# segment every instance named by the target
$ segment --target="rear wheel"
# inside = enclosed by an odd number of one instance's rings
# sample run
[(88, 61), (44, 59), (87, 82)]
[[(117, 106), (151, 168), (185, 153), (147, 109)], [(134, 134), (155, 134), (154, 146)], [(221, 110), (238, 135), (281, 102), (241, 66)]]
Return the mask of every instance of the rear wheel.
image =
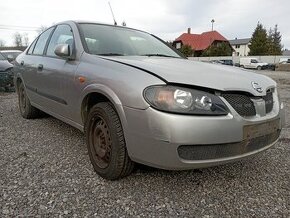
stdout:
[(259, 66), (258, 65), (257, 70), (261, 70), (262, 68), (263, 67)]
[(101, 176), (106, 179), (113, 180), (119, 179), (128, 175), (131, 173), (134, 167), (134, 162), (132, 162), (128, 155), (124, 136), (120, 120), (116, 112), (111, 104), (107, 102), (103, 102), (97, 104), (91, 108), (87, 119), (85, 129), (86, 141), (91, 162), (96, 172)]
[(245, 68), (244, 65), (240, 65), (241, 68)]
[(27, 119), (31, 119), (39, 117), (40, 112), (38, 109), (31, 105), (30, 101), (26, 93), (26, 91), (23, 83), (21, 82), (18, 87), (18, 94), (19, 106), (20, 112), (22, 116), (23, 117)]

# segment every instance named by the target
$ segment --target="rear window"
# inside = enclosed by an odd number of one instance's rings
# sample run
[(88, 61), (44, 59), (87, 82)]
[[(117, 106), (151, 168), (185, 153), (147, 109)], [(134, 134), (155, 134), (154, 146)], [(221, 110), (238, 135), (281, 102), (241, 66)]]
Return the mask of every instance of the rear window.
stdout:
[(43, 55), (44, 50), (48, 39), (50, 35), (54, 28), (55, 27), (51, 28), (42, 33), (39, 37), (36, 44), (34, 49), (33, 52), (34, 55)]
[(37, 40), (34, 40), (34, 41), (30, 46), (28, 51), (27, 54), (32, 54), (34, 48)]

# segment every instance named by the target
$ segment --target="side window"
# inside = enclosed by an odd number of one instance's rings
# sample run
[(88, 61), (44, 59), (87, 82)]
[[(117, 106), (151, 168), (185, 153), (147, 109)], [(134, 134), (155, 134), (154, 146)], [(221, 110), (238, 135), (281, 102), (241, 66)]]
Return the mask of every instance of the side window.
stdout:
[(56, 56), (54, 52), (55, 48), (58, 44), (67, 44), (69, 45), (71, 50), (72, 50), (74, 41), (72, 31), (69, 25), (58, 25), (53, 34), (49, 43), (47, 50), (46, 55), (49, 56), (55, 57)]
[(258, 61), (254, 59), (251, 59), (251, 63), (258, 63)]
[(27, 54), (32, 54), (34, 48), (37, 40), (38, 39), (34, 40), (32, 44), (30, 46), (28, 50)]
[(40, 35), (38, 39), (34, 49), (33, 52), (34, 55), (42, 55), (44, 51), (45, 47), (46, 44), (49, 37), (51, 33), (54, 28), (51, 28), (47, 30)]

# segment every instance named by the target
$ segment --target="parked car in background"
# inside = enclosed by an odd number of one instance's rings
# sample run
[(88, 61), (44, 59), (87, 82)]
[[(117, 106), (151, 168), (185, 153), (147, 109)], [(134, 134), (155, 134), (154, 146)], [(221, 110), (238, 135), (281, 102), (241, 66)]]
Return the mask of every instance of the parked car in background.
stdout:
[(22, 51), (18, 50), (4, 50), (0, 51), (0, 52), (9, 62), (13, 62), (16, 58), (18, 55), (22, 53)]
[(224, 59), (222, 60), (211, 60), (210, 63), (217, 64), (228, 65), (233, 66), (233, 61), (231, 60)]
[(0, 88), (4, 88), (6, 90), (4, 91), (9, 91), (10, 88), (14, 86), (13, 79), (13, 73), (12, 68), (13, 70), (13, 65), (10, 63), (8, 61), (0, 52)]
[(290, 58), (280, 58), (279, 63), (276, 65), (276, 69), (282, 71), (290, 71)]
[(128, 175), (132, 172), (135, 162), (163, 169), (182, 170), (213, 166), (239, 160), (267, 149), (274, 145), (278, 140), (282, 127), (285, 123), (284, 105), (279, 98), (276, 82), (266, 76), (230, 67), (188, 60), (182, 57), (165, 42), (149, 33), (125, 27), (97, 23), (68, 21), (54, 25), (42, 33), (16, 60), (15, 82), (19, 100), (20, 114), (26, 119), (36, 118), (41, 110), (79, 129), (84, 131), (90, 159), (95, 171), (104, 178), (114, 180)]
[(267, 69), (268, 67), (268, 63), (262, 62), (261, 62), (256, 58), (251, 58), (245, 57), (247, 58), (240, 58), (240, 64), (239, 62), (240, 67), (244, 68), (260, 70), (263, 69)]
[(290, 58), (280, 58), (279, 60), (279, 64), (287, 64), (288, 63), (289, 65), (290, 61)]
[(226, 59), (222, 59), (221, 61), (220, 59), (220, 63), (224, 65), (228, 65), (233, 66), (233, 61), (231, 60)]
[(209, 63), (216, 64), (220, 64), (222, 63), (218, 60), (212, 60), (210, 61), (209, 62)]

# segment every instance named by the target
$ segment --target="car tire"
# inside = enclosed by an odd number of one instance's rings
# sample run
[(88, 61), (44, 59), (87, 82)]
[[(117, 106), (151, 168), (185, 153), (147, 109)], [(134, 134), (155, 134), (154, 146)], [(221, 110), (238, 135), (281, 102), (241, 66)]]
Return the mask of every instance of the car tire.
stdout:
[(124, 177), (130, 175), (134, 168), (134, 163), (129, 156), (126, 148), (126, 144), (122, 127), (120, 120), (114, 108), (111, 103), (107, 102), (102, 102), (95, 105), (90, 109), (87, 120), (85, 126), (85, 130), (86, 142), (90, 159), (95, 171), (102, 177), (109, 180), (116, 180)]
[(26, 93), (26, 91), (23, 83), (21, 82), (18, 87), (18, 99), (20, 112), (22, 117), (28, 119), (33, 119), (39, 117), (40, 113), (40, 110), (31, 105), (30, 101)]
[(262, 68), (261, 66), (258, 66), (257, 69), (258, 70), (260, 71)]
[(240, 65), (241, 68), (245, 68), (244, 65)]

